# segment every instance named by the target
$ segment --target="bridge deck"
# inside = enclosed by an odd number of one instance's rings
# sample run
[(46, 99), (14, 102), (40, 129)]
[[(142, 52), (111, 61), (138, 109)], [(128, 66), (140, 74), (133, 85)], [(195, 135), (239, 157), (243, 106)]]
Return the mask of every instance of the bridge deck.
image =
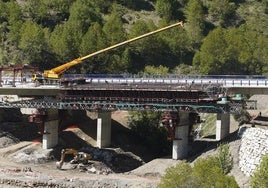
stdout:
[(234, 110), (231, 108), (241, 108), (240, 101), (236, 101), (230, 100), (221, 102), (221, 96), (225, 96), (229, 94), (241, 93), (240, 90), (245, 88), (261, 89), (268, 91), (267, 80), (227, 79), (219, 79), (173, 78), (89, 78), (86, 85), (79, 85), (63, 86), (59, 85), (49, 86), (37, 86), (33, 83), (18, 83), (13, 87), (4, 85), (0, 90), (0, 95), (18, 95), (21, 97), (30, 97), (34, 100), (24, 100), (16, 102), (3, 101), (0, 105), (0, 107), (13, 107), (17, 108), (22, 107), (50, 108), (67, 109), (114, 109), (138, 109), (143, 110), (147, 109), (154, 110), (194, 109), (200, 111), (204, 109), (225, 112)]

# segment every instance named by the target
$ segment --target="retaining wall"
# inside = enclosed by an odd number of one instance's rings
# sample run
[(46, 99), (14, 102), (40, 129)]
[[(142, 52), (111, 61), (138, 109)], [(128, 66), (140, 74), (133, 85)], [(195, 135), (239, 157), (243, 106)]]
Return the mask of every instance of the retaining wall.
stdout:
[(255, 171), (259, 165), (263, 156), (268, 153), (268, 130), (266, 130), (259, 128), (255, 128), (251, 127), (253, 128), (246, 128), (243, 133), (242, 136), (241, 144), (239, 154), (239, 165), (242, 172), (247, 176), (252, 176)]

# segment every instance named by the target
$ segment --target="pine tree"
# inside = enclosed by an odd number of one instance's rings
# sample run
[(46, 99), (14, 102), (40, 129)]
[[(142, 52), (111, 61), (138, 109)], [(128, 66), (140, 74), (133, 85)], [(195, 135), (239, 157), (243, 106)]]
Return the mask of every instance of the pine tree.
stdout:
[(186, 19), (186, 23), (185, 27), (190, 37), (190, 39), (192, 42), (194, 48), (197, 49), (200, 47), (201, 42), (204, 37), (205, 21), (205, 16), (204, 11), (201, 0), (190, 0), (187, 4), (184, 11)]

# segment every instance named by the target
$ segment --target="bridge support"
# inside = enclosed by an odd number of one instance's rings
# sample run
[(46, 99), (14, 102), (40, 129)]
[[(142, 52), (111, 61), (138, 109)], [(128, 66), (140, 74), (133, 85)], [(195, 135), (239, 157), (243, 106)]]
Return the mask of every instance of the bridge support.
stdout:
[(218, 140), (218, 141), (222, 139), (228, 135), (230, 130), (230, 114), (228, 113), (220, 113), (222, 114), (217, 114), (216, 125), (216, 140)]
[(48, 109), (47, 112), (47, 116), (44, 122), (44, 130), (42, 143), (43, 149), (49, 149), (57, 145), (58, 143), (58, 127), (59, 123), (58, 116), (58, 110), (56, 109)]
[(187, 112), (179, 112), (179, 115), (180, 121), (178, 126), (176, 126), (175, 131), (175, 140), (173, 140), (172, 159), (179, 160), (177, 159), (182, 159), (186, 157), (188, 153), (188, 142), (189, 124), (189, 113)]
[(97, 126), (97, 147), (101, 148), (106, 147), (108, 147), (111, 143), (111, 112), (100, 112), (98, 113)]

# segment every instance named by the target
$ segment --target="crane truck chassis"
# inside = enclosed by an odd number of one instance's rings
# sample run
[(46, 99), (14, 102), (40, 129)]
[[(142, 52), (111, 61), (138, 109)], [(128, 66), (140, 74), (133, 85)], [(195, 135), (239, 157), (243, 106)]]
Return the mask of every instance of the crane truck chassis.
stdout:
[(79, 78), (68, 80), (70, 79), (62, 79), (62, 76), (64, 72), (74, 66), (83, 62), (83, 60), (90, 58), (97, 55), (113, 49), (130, 43), (135, 41), (152, 35), (172, 28), (178, 26), (184, 27), (183, 26), (183, 22), (179, 22), (174, 24), (173, 24), (142, 35), (133, 38), (122, 42), (111, 46), (100, 50), (82, 57), (78, 58), (59, 66), (51, 69), (50, 70), (46, 70), (42, 73), (37, 73), (32, 75), (32, 80), (39, 83), (40, 84), (57, 84), (60, 82), (63, 84), (68, 84), (71, 82), (70, 81), (76, 84), (81, 84), (85, 82), (85, 78)]

